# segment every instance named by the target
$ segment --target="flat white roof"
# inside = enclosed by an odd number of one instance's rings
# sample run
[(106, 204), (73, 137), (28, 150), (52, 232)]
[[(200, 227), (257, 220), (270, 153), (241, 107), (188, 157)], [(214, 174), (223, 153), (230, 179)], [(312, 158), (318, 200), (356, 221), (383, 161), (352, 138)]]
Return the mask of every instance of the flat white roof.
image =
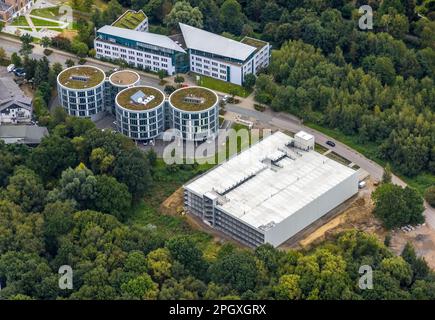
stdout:
[(187, 53), (182, 48), (171, 39), (165, 35), (161, 35), (147, 32), (137, 31), (129, 29), (121, 28), (107, 25), (100, 28), (97, 32), (103, 33), (105, 34), (123, 38), (139, 42), (153, 45), (169, 49), (180, 52)]
[[(227, 213), (256, 228), (267, 225), (272, 222), (279, 223), (346, 179), (357, 172), (314, 151), (304, 151), (287, 145), (294, 139), (282, 132), (277, 132), (270, 136), (191, 182), (184, 187), (199, 195), (210, 193), (218, 195), (218, 207), (223, 209)], [(269, 163), (271, 159), (275, 164)]]
[(207, 52), (226, 57), (244, 61), (254, 52), (257, 51), (255, 47), (206, 31), (181, 23), (179, 25), (187, 48)]
[(314, 136), (304, 131), (300, 131), (294, 135), (296, 136), (294, 137), (298, 137), (304, 140), (308, 141), (315, 138), (314, 137)]

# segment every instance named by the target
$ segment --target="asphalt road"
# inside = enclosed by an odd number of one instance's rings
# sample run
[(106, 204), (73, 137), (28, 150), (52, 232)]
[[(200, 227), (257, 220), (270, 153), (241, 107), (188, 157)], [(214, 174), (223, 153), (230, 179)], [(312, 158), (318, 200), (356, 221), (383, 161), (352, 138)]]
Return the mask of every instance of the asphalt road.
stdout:
[[(295, 133), (302, 130), (312, 134), (315, 138), (315, 142), (333, 151), (344, 158), (356, 164), (361, 168), (368, 172), (374, 179), (381, 180), (383, 173), (383, 167), (342, 143), (327, 136), (327, 135), (303, 125), (302, 123), (295, 118), (282, 113), (276, 113), (272, 111), (262, 112), (251, 109), (247, 109), (243, 107), (236, 105), (227, 104), (225, 108), (229, 111), (235, 113), (253, 118), (263, 123), (266, 123), (272, 126)], [(435, 209), (425, 202), (425, 210), (426, 222), (435, 230)], [(406, 183), (398, 177), (393, 175), (392, 182), (402, 186), (406, 186)], [(331, 147), (325, 143), (329, 140), (334, 141), (335, 143), (335, 147)]]

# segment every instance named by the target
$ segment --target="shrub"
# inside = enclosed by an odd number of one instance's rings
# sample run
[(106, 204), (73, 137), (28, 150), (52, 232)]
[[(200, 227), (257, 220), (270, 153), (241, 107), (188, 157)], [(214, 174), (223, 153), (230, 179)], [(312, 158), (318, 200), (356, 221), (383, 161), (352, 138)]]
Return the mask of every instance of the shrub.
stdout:
[(49, 49), (45, 48), (47, 49), (44, 49), (43, 54), (44, 52), (44, 55), (48, 56), (52, 54), (53, 52), (53, 50)]

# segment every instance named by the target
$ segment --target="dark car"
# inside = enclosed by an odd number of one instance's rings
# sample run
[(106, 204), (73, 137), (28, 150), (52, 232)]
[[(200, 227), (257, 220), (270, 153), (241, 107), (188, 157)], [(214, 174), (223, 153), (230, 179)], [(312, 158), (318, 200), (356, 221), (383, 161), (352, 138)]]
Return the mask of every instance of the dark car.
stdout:
[(326, 144), (332, 147), (335, 147), (336, 144), (332, 141), (328, 140), (327, 142), (326, 140)]
[(24, 68), (15, 68), (17, 69), (13, 69), (15, 70), (13, 71), (16, 76), (19, 77), (24, 77), (26, 74)]

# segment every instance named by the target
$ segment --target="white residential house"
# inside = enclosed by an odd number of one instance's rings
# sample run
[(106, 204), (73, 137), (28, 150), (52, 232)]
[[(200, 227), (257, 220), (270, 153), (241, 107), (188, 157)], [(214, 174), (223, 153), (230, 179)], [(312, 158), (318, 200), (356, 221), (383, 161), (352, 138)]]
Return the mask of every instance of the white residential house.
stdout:
[(30, 123), (32, 116), (32, 99), (24, 94), (16, 83), (9, 76), (4, 78), (0, 78), (0, 124), (15, 124)]

